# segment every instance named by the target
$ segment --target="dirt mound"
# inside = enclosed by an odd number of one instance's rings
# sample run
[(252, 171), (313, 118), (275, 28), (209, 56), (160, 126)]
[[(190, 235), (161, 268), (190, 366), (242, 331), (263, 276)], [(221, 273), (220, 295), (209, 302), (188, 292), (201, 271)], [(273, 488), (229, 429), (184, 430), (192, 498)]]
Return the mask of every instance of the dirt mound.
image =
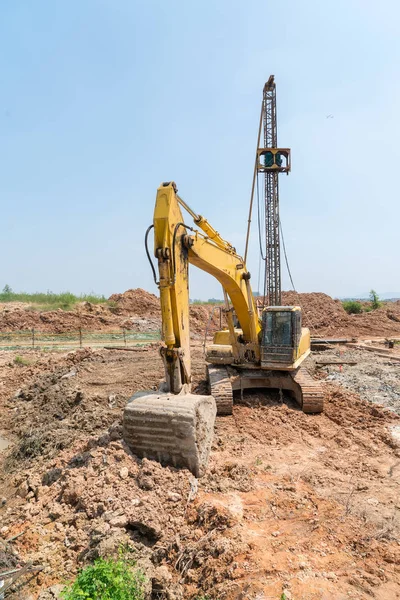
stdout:
[[(4, 353), (0, 353), (0, 396), (3, 428), (19, 448), (24, 433), (45, 431), (54, 437), (43, 453), (28, 460), (19, 458), (18, 470), (0, 473), (5, 504), (0, 509), (4, 538), (14, 538), (11, 555), (44, 568), (17, 597), (50, 598), (46, 589), (68, 579), (97, 556), (116, 555), (121, 547), (131, 551), (149, 581), (149, 597), (179, 600), (205, 597), (229, 600), (260, 597), (316, 598), (394, 598), (400, 595), (400, 576), (394, 565), (400, 564), (398, 494), (400, 448), (389, 431), (400, 423), (397, 416), (330, 383), (323, 383), (326, 393), (326, 412), (319, 415), (304, 415), (290, 398), (258, 390), (236, 400), (233, 417), (218, 417), (210, 465), (206, 476), (198, 481), (186, 470), (177, 470), (135, 457), (120, 439), (121, 429), (118, 421), (127, 398), (135, 390), (157, 386), (164, 373), (156, 347), (134, 352), (102, 351), (50, 356), (45, 354), (32, 366), (5, 364)], [(195, 385), (204, 384), (204, 361), (200, 342), (192, 350)], [(65, 447), (54, 452), (51, 444), (64, 439), (69, 435)]]
[[(9, 457), (8, 464), (10, 468), (25, 461), (39, 457), (51, 457), (61, 449), (68, 447), (77, 439), (86, 434), (92, 434), (107, 424), (106, 416), (101, 409), (96, 406), (100, 399), (86, 395), (77, 382), (77, 375), (83, 364), (92, 361), (95, 354), (87, 348), (69, 354), (60, 366), (48, 365), (49, 371), (36, 375), (30, 384), (19, 389), (10, 401), (13, 406), (13, 412), (10, 424), (19, 441)], [(24, 369), (26, 377), (38, 371), (38, 365)], [(96, 360), (100, 359), (97, 353)]]
[[(246, 550), (247, 545), (225, 537), (224, 531), (237, 523), (226, 511), (195, 500), (197, 493), (197, 482), (188, 471), (165, 468), (155, 462), (135, 457), (121, 440), (112, 440), (110, 435), (104, 435), (68, 452), (63, 452), (42, 471), (16, 475), (14, 482), (21, 497), (27, 498), (28, 503), (20, 515), (25, 527), (29, 524), (29, 535), (21, 538), (16, 545), (20, 553), (29, 555), (30, 560), (39, 559), (47, 565), (38, 585), (45, 587), (53, 584), (52, 573), (57, 573), (57, 579), (69, 580), (82, 564), (101, 556), (117, 556), (123, 547), (138, 558), (137, 566), (144, 570), (150, 582), (151, 597), (184, 599), (183, 586), (178, 581), (183, 578), (189, 583), (207, 578), (209, 582), (229, 576), (230, 565), (235, 555)], [(21, 524), (14, 521), (10, 532), (17, 531)], [(167, 565), (176, 565), (176, 570), (167, 569)], [(48, 524), (44, 531), (43, 522)]]
[(22, 331), (30, 329), (51, 333), (62, 333), (70, 331), (78, 331), (80, 327), (85, 330), (92, 331), (111, 329), (118, 327), (120, 319), (106, 310), (95, 311), (90, 303), (84, 303), (90, 307), (79, 305), (77, 310), (66, 311), (61, 309), (41, 312), (33, 310), (17, 308), (11, 310), (5, 309), (0, 315), (0, 331)]
[(309, 327), (312, 334), (326, 336), (344, 336), (348, 337), (367, 336), (382, 336), (400, 333), (400, 307), (395, 303), (386, 303), (379, 309), (361, 314), (349, 315), (344, 309), (340, 300), (336, 300), (323, 293), (310, 293), (282, 292), (282, 303), (286, 305), (299, 305), (302, 309), (304, 326)]
[(295, 292), (282, 292), (282, 303), (285, 305), (298, 305), (302, 308), (303, 322), (304, 326), (309, 327), (312, 333), (316, 333), (329, 334), (341, 331), (351, 326), (351, 321), (349, 316), (344, 309), (340, 301), (334, 299), (323, 293), (304, 293), (300, 294)]
[(112, 294), (108, 300), (114, 303), (114, 310), (116, 314), (125, 315), (135, 315), (145, 317), (156, 316), (160, 316), (160, 301), (155, 295), (140, 288), (128, 290), (121, 294)]
[[(115, 304), (113, 310), (117, 315), (133, 316), (152, 320), (153, 325), (155, 323), (154, 319), (158, 319), (158, 326), (161, 327), (161, 314), (160, 301), (158, 297), (140, 288), (128, 290), (122, 294), (114, 294), (108, 299)], [(200, 305), (190, 305), (189, 311), (190, 313), (190, 326), (191, 332), (197, 335), (204, 334), (209, 318), (211, 307), (207, 307)]]

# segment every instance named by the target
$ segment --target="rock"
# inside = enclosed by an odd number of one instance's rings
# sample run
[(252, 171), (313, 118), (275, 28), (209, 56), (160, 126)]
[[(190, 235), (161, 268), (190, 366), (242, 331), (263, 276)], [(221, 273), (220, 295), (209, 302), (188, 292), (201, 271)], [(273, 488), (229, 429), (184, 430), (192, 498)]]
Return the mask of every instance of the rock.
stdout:
[(112, 518), (109, 522), (110, 526), (113, 527), (118, 527), (123, 528), (127, 526), (128, 522), (127, 516), (124, 513), (123, 515), (119, 515)]
[(119, 473), (120, 478), (124, 480), (124, 479), (128, 478), (129, 475), (129, 471), (127, 467), (122, 467)]
[(296, 486), (292, 484), (288, 485), (284, 485), (282, 489), (286, 491), (296, 492)]
[(274, 537), (278, 537), (280, 535), (280, 531), (275, 531), (270, 534)]
[(81, 494), (81, 490), (85, 488), (85, 482), (82, 476), (77, 478), (72, 482), (68, 483), (63, 490), (63, 501), (71, 506), (75, 506), (79, 501)]
[(60, 377), (62, 378), (59, 379), (63, 380), (64, 379), (68, 379), (73, 377), (76, 376), (76, 369), (70, 369), (72, 370)]
[(59, 519), (64, 513), (64, 509), (60, 503), (54, 502), (48, 508), (48, 516), (53, 520)]
[(147, 523), (142, 520), (129, 520), (128, 524), (130, 529), (138, 532), (142, 537), (146, 538), (151, 541), (157, 540), (161, 538), (162, 534), (161, 527), (157, 524), (153, 522)]
[(167, 497), (170, 501), (174, 502), (178, 502), (182, 500), (182, 496), (179, 494), (175, 492), (170, 491), (167, 493)]
[(22, 498), (26, 498), (27, 494), (28, 496), (29, 489), (27, 481), (25, 481), (18, 487), (17, 491), (17, 495), (21, 497)]
[(4, 496), (1, 500), (1, 506), (4, 506), (7, 502), (7, 500)]
[(154, 489), (155, 485), (153, 479), (149, 476), (141, 474), (139, 474), (138, 479), (138, 484), (141, 489), (149, 491)]
[(112, 556), (118, 556), (121, 547), (129, 544), (130, 540), (129, 536), (127, 535), (125, 531), (122, 529), (108, 535), (101, 540), (97, 547), (97, 552), (100, 557), (104, 558)]
[(165, 565), (157, 567), (154, 571), (152, 579), (152, 591), (156, 596), (163, 596), (167, 592), (171, 585), (172, 580), (172, 576), (168, 569)]
[(122, 431), (122, 426), (120, 422), (116, 421), (110, 426), (108, 431), (110, 438), (111, 441), (115, 441), (121, 439), (122, 437), (123, 429)]
[(378, 499), (372, 497), (367, 499), (367, 503), (373, 506), (377, 506), (379, 503)]
[(41, 486), (41, 480), (39, 476), (40, 475), (33, 474), (35, 475), (31, 475), (28, 479), (28, 486), (29, 490), (33, 492), (33, 495), (37, 498), (40, 486)]
[(62, 469), (58, 468), (52, 468), (43, 475), (42, 480), (42, 485), (45, 486), (49, 486), (51, 485), (61, 477), (62, 473)]
[(61, 593), (63, 590), (65, 586), (60, 584), (57, 584), (52, 586), (41, 592), (39, 596), (38, 595), (38, 600), (58, 600), (62, 598)]

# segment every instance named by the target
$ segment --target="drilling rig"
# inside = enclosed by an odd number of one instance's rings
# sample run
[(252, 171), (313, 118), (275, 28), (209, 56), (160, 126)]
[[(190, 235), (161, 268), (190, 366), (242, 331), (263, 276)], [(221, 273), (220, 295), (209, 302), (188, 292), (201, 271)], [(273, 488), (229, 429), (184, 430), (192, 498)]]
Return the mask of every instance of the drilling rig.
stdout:
[[(247, 258), (251, 219), (256, 183), (258, 192), (258, 174), (264, 174), (265, 236), (265, 268), (263, 292), (263, 306), (281, 306), (281, 270), (280, 237), (279, 196), (279, 173), (289, 174), (291, 167), (291, 159), (290, 148), (277, 148), (277, 123), (276, 86), (273, 74), (264, 85), (259, 127), (257, 146), (250, 205), (245, 253), (245, 262)], [(263, 146), (259, 145), (263, 138)]]

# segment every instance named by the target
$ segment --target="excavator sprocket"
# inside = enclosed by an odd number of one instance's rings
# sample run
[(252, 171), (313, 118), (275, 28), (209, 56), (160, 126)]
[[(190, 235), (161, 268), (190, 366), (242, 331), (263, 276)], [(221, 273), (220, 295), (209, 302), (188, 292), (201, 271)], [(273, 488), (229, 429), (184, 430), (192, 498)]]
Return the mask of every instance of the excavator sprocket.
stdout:
[(214, 397), (217, 408), (217, 415), (231, 415), (233, 408), (233, 393), (232, 386), (228, 370), (226, 367), (222, 366), (207, 365), (207, 373), (210, 391), (210, 394)]

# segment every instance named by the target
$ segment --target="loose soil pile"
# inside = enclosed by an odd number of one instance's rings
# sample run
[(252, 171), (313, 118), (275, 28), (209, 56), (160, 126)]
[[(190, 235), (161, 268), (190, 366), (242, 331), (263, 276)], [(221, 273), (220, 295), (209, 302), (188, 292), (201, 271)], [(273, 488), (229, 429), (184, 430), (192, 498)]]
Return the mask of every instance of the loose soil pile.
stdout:
[(367, 313), (351, 315), (347, 314), (339, 300), (335, 300), (323, 293), (310, 293), (282, 292), (282, 302), (286, 305), (299, 305), (302, 309), (304, 326), (309, 327), (313, 335), (336, 337), (380, 336), (400, 334), (400, 302), (385, 303), (381, 308)]
[[(235, 404), (233, 417), (218, 417), (210, 465), (206, 476), (197, 482), (188, 471), (162, 467), (155, 462), (136, 458), (121, 440), (121, 411), (130, 395), (138, 389), (156, 388), (163, 374), (156, 347), (131, 352), (88, 351), (52, 356), (32, 351), (24, 355), (32, 364), (16, 366), (10, 353), (0, 353), (0, 405), (3, 431), (11, 441), (1, 482), (5, 503), (0, 512), (3, 539), (26, 533), (5, 545), (7, 557), (44, 566), (42, 571), (14, 596), (24, 600), (56, 598), (57, 583), (73, 576), (77, 569), (99, 556), (115, 555), (122, 545), (133, 554), (149, 579), (149, 598), (192, 599), (202, 596), (220, 600), (279, 598), (284, 590), (287, 598), (299, 600), (394, 599), (400, 595), (399, 519), (400, 449), (389, 429), (400, 424), (397, 416), (331, 383), (324, 383), (327, 398), (325, 414), (305, 416), (288, 397), (282, 402), (278, 393), (248, 393), (241, 404)], [(192, 351), (196, 391), (205, 392), (204, 365), (200, 343)], [(26, 436), (34, 436), (39, 443), (26, 443)]]
[[(144, 318), (154, 318), (158, 319), (161, 327), (161, 315), (160, 302), (159, 297), (139, 288), (126, 291), (122, 294), (114, 294), (109, 298), (115, 305), (114, 311), (118, 314), (125, 315), (134, 315)], [(190, 305), (189, 310), (191, 332), (197, 335), (204, 334), (210, 315), (213, 310), (213, 306), (194, 305)], [(217, 313), (213, 315), (213, 324), (217, 324)]]
[[(139, 288), (129, 290), (121, 294), (115, 294), (110, 297), (110, 305), (95, 305), (88, 302), (81, 303), (72, 312), (63, 310), (40, 312), (21, 306), (21, 302), (11, 306), (3, 305), (0, 314), (0, 332), (34, 329), (41, 332), (63, 333), (82, 329), (88, 331), (111, 331), (122, 327), (137, 331), (146, 332), (159, 331), (161, 327), (161, 315), (159, 297)], [(369, 336), (392, 336), (400, 334), (400, 302), (385, 303), (380, 309), (358, 315), (348, 315), (344, 310), (341, 302), (321, 293), (311, 293), (299, 294), (295, 292), (283, 292), (283, 303), (287, 305), (300, 305), (303, 311), (303, 324), (310, 328), (312, 334), (322, 336), (344, 336), (348, 337)], [(215, 330), (219, 324), (219, 312), (211, 305), (190, 305), (190, 324), (192, 336), (198, 339), (204, 335), (207, 323), (210, 331)]]
[[(133, 290), (129, 290), (122, 294), (115, 294), (110, 297), (110, 305), (97, 305), (87, 302), (80, 303), (74, 310), (66, 311), (59, 309), (55, 311), (36, 311), (21, 303), (3, 304), (0, 310), (0, 332), (8, 332), (34, 329), (39, 332), (58, 333), (76, 332), (81, 328), (86, 331), (110, 331), (120, 328), (124, 328), (140, 332), (153, 332), (161, 330), (161, 313), (159, 297), (139, 288)], [(191, 334), (195, 337), (203, 336), (209, 317), (211, 309), (200, 305), (190, 305), (190, 318)], [(216, 324), (216, 314), (214, 320)]]

